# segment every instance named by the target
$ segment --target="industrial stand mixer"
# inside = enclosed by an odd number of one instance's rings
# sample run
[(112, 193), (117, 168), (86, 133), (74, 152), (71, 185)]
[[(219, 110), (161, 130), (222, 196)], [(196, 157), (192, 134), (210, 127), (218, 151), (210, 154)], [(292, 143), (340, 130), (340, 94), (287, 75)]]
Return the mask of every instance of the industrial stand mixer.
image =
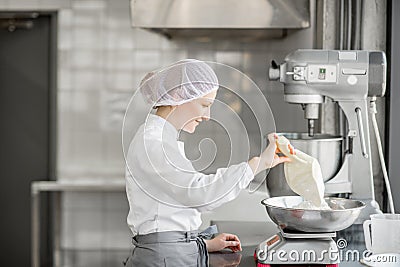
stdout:
[(337, 103), (344, 115), (338, 125), (344, 125), (340, 133), (344, 140), (343, 149), (343, 160), (338, 172), (332, 178), (325, 182), (325, 194), (329, 196), (341, 194), (349, 195), (349, 199), (329, 197), (325, 199), (332, 210), (312, 210), (296, 208), (303, 200), (300, 196), (289, 196), (275, 197), (261, 201), (265, 206), (270, 217), (278, 226), (278, 233), (267, 239), (258, 246), (255, 253), (255, 258), (259, 267), (280, 266), (338, 266), (340, 261), (338, 248), (334, 240), (337, 231), (343, 230), (355, 223), (362, 223), (372, 214), (381, 213), (379, 206), (375, 200), (373, 182), (370, 141), (370, 137), (368, 129), (368, 97), (384, 96), (386, 81), (386, 57), (384, 53), (379, 51), (346, 51), (324, 50), (297, 50), (285, 57), (285, 62), (279, 66), (273, 63), (269, 71), (269, 79), (278, 80), (284, 84), (284, 100), (289, 103), (301, 104), (304, 110), (305, 117), (308, 121), (308, 135), (313, 138), (315, 131), (314, 121), (319, 118), (319, 105), (325, 102), (326, 97)]

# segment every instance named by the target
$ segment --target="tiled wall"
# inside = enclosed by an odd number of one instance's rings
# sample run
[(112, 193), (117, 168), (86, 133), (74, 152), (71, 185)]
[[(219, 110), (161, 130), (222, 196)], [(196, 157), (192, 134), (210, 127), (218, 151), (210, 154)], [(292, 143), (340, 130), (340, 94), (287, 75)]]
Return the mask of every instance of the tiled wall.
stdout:
[[(147, 72), (183, 58), (195, 58), (229, 64), (248, 74), (252, 79), (272, 97), (280, 98), (274, 110), (279, 111), (279, 103), (283, 103), (282, 94), (275, 84), (269, 84), (272, 88), (267, 87), (266, 77), (267, 67), (272, 58), (281, 59), (289, 51), (297, 47), (310, 47), (311, 42), (299, 34), (290, 36), (282, 47), (282, 40), (245, 44), (226, 41), (199, 43), (188, 41), (169, 41), (161, 36), (139, 29), (132, 29), (130, 25), (128, 4), (127, 0), (91, 1), (72, 1), (71, 9), (61, 10), (59, 16), (59, 130), (58, 178), (63, 179), (80, 179), (84, 177), (96, 178), (113, 176), (120, 177), (124, 168), (120, 142), (121, 123), (126, 105), (140, 81)], [(290, 114), (286, 119), (293, 122), (280, 125), (287, 128), (306, 127), (301, 115), (297, 120), (292, 119)], [(301, 107), (288, 107), (296, 110)]]
[[(277, 39), (250, 43), (228, 40), (200, 43), (188, 40), (170, 41), (158, 35), (139, 29), (130, 28), (129, 0), (0, 0), (0, 8), (4, 10), (59, 10), (58, 47), (58, 124), (57, 171), (58, 179), (65, 180), (102, 179), (100, 180), (123, 179), (124, 171), (124, 163), (121, 145), (121, 128), (123, 115), (128, 102), (145, 73), (183, 58), (194, 58), (228, 64), (240, 70), (252, 78), (265, 93), (275, 117), (278, 131), (304, 131), (306, 126), (300, 106), (284, 104), (281, 85), (267, 81), (268, 66), (272, 59), (282, 62), (284, 55), (297, 48), (311, 48), (313, 44), (313, 28), (289, 33), (285, 39)], [(65, 195), (63, 201), (62, 242), (65, 266), (117, 266), (125, 256), (130, 247), (130, 234), (125, 222), (128, 209), (125, 193), (70, 193)], [(207, 223), (211, 219), (238, 219), (249, 218), (248, 207), (254, 207), (254, 219), (265, 220), (265, 212), (259, 203), (261, 197), (244, 193), (239, 200), (219, 209), (214, 214), (206, 214), (204, 218)], [(231, 213), (233, 207), (237, 212)], [(246, 216), (241, 215), (245, 210)]]

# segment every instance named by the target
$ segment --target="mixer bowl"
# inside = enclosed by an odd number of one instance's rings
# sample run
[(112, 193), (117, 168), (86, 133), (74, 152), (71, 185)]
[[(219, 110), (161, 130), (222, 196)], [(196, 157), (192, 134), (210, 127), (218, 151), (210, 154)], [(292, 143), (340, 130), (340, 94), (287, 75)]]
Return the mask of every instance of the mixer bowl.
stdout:
[(261, 202), (266, 208), (268, 214), (272, 220), (283, 229), (306, 232), (330, 232), (342, 230), (352, 225), (358, 217), (361, 211), (366, 206), (362, 201), (340, 198), (325, 198), (326, 202), (331, 208), (331, 210), (316, 210), (293, 208), (302, 202), (303, 198), (299, 196), (282, 196), (280, 197), (274, 197), (262, 200)]
[[(289, 140), (294, 147), (315, 158), (319, 161), (324, 181), (325, 182), (332, 178), (338, 171), (341, 165), (342, 149), (342, 137), (325, 134), (317, 134), (313, 137), (309, 137), (307, 133), (278, 133), (278, 135), (283, 135)], [(297, 195), (290, 188), (286, 181), (284, 173), (284, 164), (281, 164), (269, 170), (267, 178), (267, 185), (269, 193), (271, 197), (286, 195)]]

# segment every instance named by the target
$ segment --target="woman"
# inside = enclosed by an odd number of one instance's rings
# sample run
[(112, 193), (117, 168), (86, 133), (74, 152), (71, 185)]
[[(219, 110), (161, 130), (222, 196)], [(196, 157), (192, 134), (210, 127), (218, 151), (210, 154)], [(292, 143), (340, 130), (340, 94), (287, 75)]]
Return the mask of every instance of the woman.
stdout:
[(146, 101), (156, 109), (155, 114), (150, 114), (145, 123), (139, 128), (130, 145), (127, 156), (126, 190), (130, 208), (127, 221), (134, 235), (133, 242), (135, 247), (127, 265), (136, 266), (208, 266), (208, 253), (228, 248), (235, 252), (242, 249), (238, 237), (232, 234), (221, 233), (212, 239), (207, 239), (216, 230), (208, 227), (205, 232), (197, 231), (201, 224), (201, 211), (210, 210), (236, 198), (242, 189), (246, 188), (257, 173), (289, 160), (285, 157), (279, 157), (276, 153), (275, 134), (268, 134), (269, 145), (259, 157), (255, 157), (246, 162), (219, 169), (215, 174), (207, 175), (196, 171), (185, 155), (182, 142), (176, 141), (180, 130), (193, 133), (200, 122), (210, 120), (210, 108), (215, 99), (219, 85), (216, 74), (206, 63), (196, 60), (182, 60), (161, 71), (148, 74), (142, 82), (140, 90)]

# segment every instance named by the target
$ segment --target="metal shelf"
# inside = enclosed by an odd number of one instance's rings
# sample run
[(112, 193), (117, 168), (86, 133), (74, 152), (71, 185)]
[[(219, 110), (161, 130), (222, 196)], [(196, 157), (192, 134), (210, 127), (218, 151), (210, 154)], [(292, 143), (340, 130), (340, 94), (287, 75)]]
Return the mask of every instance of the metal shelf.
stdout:
[(121, 180), (111, 182), (99, 181), (39, 181), (31, 183), (31, 207), (32, 211), (31, 215), (32, 227), (32, 267), (40, 267), (40, 195), (43, 191), (55, 194), (54, 201), (54, 246), (53, 248), (54, 266), (61, 266), (61, 242), (60, 238), (61, 212), (61, 193), (66, 192), (125, 192), (125, 181), (121, 179)]

